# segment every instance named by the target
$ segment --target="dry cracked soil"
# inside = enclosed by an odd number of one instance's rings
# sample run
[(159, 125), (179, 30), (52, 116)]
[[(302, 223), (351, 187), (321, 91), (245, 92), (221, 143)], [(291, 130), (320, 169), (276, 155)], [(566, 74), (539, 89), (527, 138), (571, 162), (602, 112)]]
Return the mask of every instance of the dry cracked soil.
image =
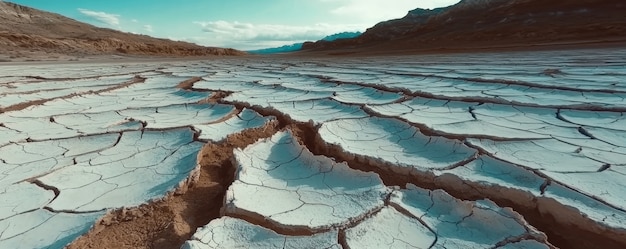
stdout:
[(173, 61), (0, 65), (0, 248), (482, 248), (626, 248), (626, 65), (624, 48), (556, 51), (343, 58), (255, 57), (221, 58), (198, 61)]

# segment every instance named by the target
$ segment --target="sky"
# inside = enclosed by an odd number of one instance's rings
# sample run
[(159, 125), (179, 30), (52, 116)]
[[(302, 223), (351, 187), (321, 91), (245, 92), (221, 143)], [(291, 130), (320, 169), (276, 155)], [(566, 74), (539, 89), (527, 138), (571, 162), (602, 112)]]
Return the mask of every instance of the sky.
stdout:
[(126, 32), (150, 35), (155, 37), (186, 41), (206, 46), (228, 47), (245, 50), (275, 47), (301, 42), (319, 40), (325, 36), (341, 32), (363, 31), (381, 21), (404, 17), (409, 10), (417, 8), (431, 9), (455, 4), (460, 0), (176, 0), (49, 0), (6, 0), (6, 1), (60, 14), (79, 21)]

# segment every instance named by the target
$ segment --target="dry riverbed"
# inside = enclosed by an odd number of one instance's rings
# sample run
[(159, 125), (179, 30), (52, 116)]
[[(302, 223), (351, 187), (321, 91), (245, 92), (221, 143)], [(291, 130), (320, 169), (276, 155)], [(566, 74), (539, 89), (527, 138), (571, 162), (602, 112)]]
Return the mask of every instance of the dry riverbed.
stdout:
[(0, 248), (399, 248), (625, 248), (626, 244), (626, 68), (624, 49), (344, 58), (248, 57), (187, 61), (166, 61), (0, 65)]

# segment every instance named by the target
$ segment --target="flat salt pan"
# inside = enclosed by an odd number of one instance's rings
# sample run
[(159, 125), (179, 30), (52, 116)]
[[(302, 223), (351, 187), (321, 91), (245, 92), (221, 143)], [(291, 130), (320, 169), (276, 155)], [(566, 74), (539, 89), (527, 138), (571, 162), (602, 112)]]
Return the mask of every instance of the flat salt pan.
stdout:
[(626, 210), (626, 175), (610, 170), (606, 170), (601, 172), (585, 173), (554, 173), (556, 172), (543, 171), (546, 175), (559, 182), (565, 184), (578, 191), (587, 195), (595, 197), (623, 210)]
[(496, 158), (530, 168), (550, 171), (555, 172), (593, 172), (599, 170), (604, 164), (585, 156), (581, 151), (579, 146), (570, 145), (553, 139), (518, 141), (496, 141), (485, 139), (467, 139), (470, 144), (481, 148), (489, 152)]
[(363, 104), (386, 104), (394, 102), (402, 98), (402, 94), (383, 91), (372, 88), (367, 88), (365, 87), (348, 91), (342, 91), (336, 88), (344, 88), (344, 85), (341, 85), (332, 89), (336, 91), (334, 96), (332, 98), (336, 100), (344, 103)]
[[(161, 107), (195, 103), (208, 97), (211, 93), (201, 92), (190, 92), (177, 89), (169, 89), (149, 88), (157, 86), (150, 86), (141, 88), (137, 86), (149, 83), (139, 83), (129, 87), (105, 92), (97, 95), (91, 94), (82, 95), (64, 99), (57, 99), (49, 101), (41, 105), (33, 106), (27, 108), (19, 111), (10, 112), (10, 116), (31, 118), (36, 117), (47, 117), (66, 114), (89, 113), (97, 113), (123, 110), (131, 108), (154, 107)], [(101, 103), (108, 103), (104, 105)]]
[(338, 243), (338, 233), (335, 229), (328, 232), (307, 236), (292, 236), (282, 235), (261, 226), (251, 224), (243, 220), (226, 216), (213, 220), (207, 225), (198, 229), (191, 239), (182, 246), (182, 249), (219, 249), (241, 248), (272, 249), (319, 248), (340, 249), (341, 247)]
[(460, 141), (448, 139), (441, 137), (431, 137), (423, 135), (416, 128), (398, 120), (374, 117), (361, 119), (340, 120), (324, 123), (319, 130), (320, 137), (327, 143), (339, 145), (348, 153), (375, 158), (402, 167), (425, 169), (441, 169), (453, 166), (459, 163), (473, 158), (477, 152), (473, 149), (467, 147)]
[(85, 212), (140, 205), (154, 199), (164, 197), (167, 193), (172, 191), (188, 178), (194, 175), (197, 168), (197, 154), (203, 143), (193, 142), (193, 135), (189, 129), (180, 129), (161, 132), (156, 131), (138, 132), (125, 132), (118, 143), (114, 147), (98, 152), (98, 156), (84, 155), (88, 160), (77, 159), (78, 163), (53, 172), (38, 179), (47, 185), (53, 186), (60, 190), (58, 197), (47, 206), (55, 210), (65, 210)]
[(157, 129), (166, 129), (176, 127), (190, 126), (196, 124), (205, 124), (217, 122), (229, 117), (236, 110), (234, 106), (218, 104), (191, 104), (189, 105), (178, 105), (162, 107), (137, 109), (130, 109), (118, 111), (119, 114), (126, 117), (126, 119), (140, 120), (146, 122), (148, 128)]
[(52, 213), (43, 209), (39, 209), (34, 211), (22, 214), (6, 219), (0, 221), (0, 248), (23, 249), (42, 248), (61, 249), (89, 230), (94, 224), (97, 219), (101, 217), (105, 213), (99, 212), (80, 214)]
[(564, 110), (560, 112), (560, 116), (569, 121), (576, 124), (588, 126), (604, 128), (617, 130), (626, 131), (626, 114), (619, 112), (600, 112), (588, 111), (568, 110)]
[(497, 104), (482, 104), (471, 102), (436, 100), (424, 98), (416, 98), (401, 103), (377, 106), (368, 106), (371, 110), (385, 116), (397, 116), (410, 122), (423, 125), (437, 132), (468, 137), (490, 137), (500, 139), (542, 139), (556, 137), (585, 138), (577, 130), (578, 126), (556, 118), (557, 109), (521, 107)]
[(501, 208), (489, 200), (471, 202), (456, 199), (442, 190), (429, 191), (409, 184), (406, 190), (394, 191), (391, 198), (392, 203), (421, 219), (427, 226), (434, 230), (437, 237), (435, 248), (491, 248), (500, 242), (512, 237), (524, 235), (530, 235), (543, 241), (547, 240), (545, 235), (535, 230), (517, 213), (508, 208)]
[(80, 135), (81, 134), (77, 131), (56, 123), (50, 122), (50, 118), (9, 118), (11, 117), (5, 119), (4, 125), (9, 128), (22, 134), (33, 140), (40, 140), (57, 139), (73, 137)]
[(227, 191), (225, 210), (227, 214), (241, 214), (251, 213), (259, 215), (278, 226), (286, 228), (302, 228), (317, 231), (347, 224), (352, 220), (362, 217), (374, 210), (383, 206), (384, 197), (389, 191), (383, 184), (378, 175), (351, 169), (345, 164), (336, 163), (327, 157), (315, 156), (296, 141), (290, 131), (276, 133), (271, 139), (262, 140), (242, 150), (238, 149), (234, 150), (237, 169), (235, 181)]
[[(553, 199), (562, 204), (576, 209), (582, 215), (594, 221), (605, 225), (609, 227), (620, 229), (622, 233), (626, 233), (626, 212), (609, 206), (581, 193), (575, 191), (558, 183), (552, 183), (546, 188), (544, 196)], [(571, 219), (568, 217), (564, 217), (564, 219)]]
[(228, 101), (243, 102), (248, 103), (251, 105), (256, 105), (265, 106), (271, 103), (289, 102), (322, 99), (332, 97), (332, 92), (327, 92), (305, 91), (287, 88), (278, 86), (279, 87), (271, 87), (260, 85), (257, 86), (242, 92), (236, 92), (225, 98), (224, 100)]
[(415, 98), (401, 103), (377, 106), (367, 106), (374, 111), (382, 115), (397, 116), (405, 119), (410, 122), (423, 124), (428, 127), (433, 128), (437, 125), (474, 121), (469, 109), (479, 103), (473, 103), (439, 100), (423, 98)]
[(101, 113), (73, 114), (54, 116), (53, 118), (55, 122), (68, 128), (76, 131), (81, 134), (96, 134), (106, 132), (108, 133), (135, 130), (139, 130), (143, 128), (141, 120), (130, 119), (127, 117), (121, 115), (117, 112), (103, 112)]
[(534, 195), (541, 195), (540, 187), (547, 181), (530, 171), (509, 163), (492, 158), (488, 156), (482, 155), (475, 160), (465, 165), (454, 168), (449, 170), (441, 171), (440, 174), (452, 174), (466, 181), (478, 183), (494, 187), (500, 186), (525, 191), (533, 194)]
[(27, 182), (22, 182), (8, 186), (0, 191), (0, 200), (2, 200), (2, 204), (0, 206), (0, 221), (8, 218), (17, 215), (38, 209), (51, 201), (55, 196), (54, 192), (46, 190)]
[(285, 114), (287, 114), (296, 121), (303, 122), (307, 122), (311, 121), (315, 124), (320, 124), (329, 121), (341, 119), (358, 118), (362, 118), (368, 116), (360, 107), (341, 103), (334, 100), (324, 99), (320, 100), (315, 100), (292, 102), (273, 103), (269, 106)]
[(253, 110), (245, 108), (238, 114), (223, 122), (205, 125), (193, 125), (196, 129), (201, 131), (199, 139), (204, 140), (210, 140), (214, 142), (219, 142), (225, 139), (228, 135), (238, 133), (244, 130), (249, 129), (262, 127), (269, 122), (270, 122), (276, 119), (272, 116), (266, 117), (262, 116)]
[(346, 239), (347, 245), (351, 248), (428, 248), (436, 241), (437, 237), (430, 229), (421, 224), (419, 220), (406, 216), (390, 207), (385, 207), (373, 216), (360, 223), (356, 226), (346, 230)]
[(45, 175), (51, 172), (74, 164), (77, 157), (86, 154), (93, 154), (97, 155), (98, 152), (114, 145), (120, 134), (106, 134), (94, 136), (36, 142), (12, 144), (0, 148), (0, 188), (8, 186), (38, 176)]
[(23, 141), (28, 137), (26, 134), (22, 134), (21, 132), (13, 130), (8, 128), (2, 127), (0, 125), (0, 134), (3, 134), (0, 138), (0, 147), (4, 146), (10, 143), (14, 143)]
[(589, 132), (593, 136), (597, 139), (626, 149), (626, 131), (620, 130), (612, 130), (603, 128), (589, 127), (585, 127), (585, 130)]
[(255, 86), (255, 84), (253, 83), (230, 79), (217, 81), (217, 80), (206, 79), (195, 83), (194, 86), (195, 89), (203, 89), (217, 91), (225, 91), (236, 92), (245, 91)]

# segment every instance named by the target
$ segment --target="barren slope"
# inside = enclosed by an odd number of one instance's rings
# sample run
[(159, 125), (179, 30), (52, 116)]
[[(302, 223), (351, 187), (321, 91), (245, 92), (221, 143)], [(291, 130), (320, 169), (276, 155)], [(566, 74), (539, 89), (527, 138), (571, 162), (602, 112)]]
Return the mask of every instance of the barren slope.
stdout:
[(45, 53), (79, 55), (125, 54), (144, 55), (204, 56), (209, 55), (240, 55), (245, 53), (232, 49), (204, 47), (189, 43), (153, 38), (148, 36), (126, 33), (104, 28), (100, 28), (73, 20), (57, 14), (41, 11), (31, 8), (7, 2), (0, 1), (0, 54), (7, 54), (15, 56), (24, 56), (33, 53)]
[(520, 48), (534, 46), (550, 46), (568, 44), (626, 44), (626, 20), (624, 16), (626, 5), (622, 0), (578, 0), (574, 1), (558, 0), (464, 0), (457, 4), (444, 8), (429, 10), (415, 9), (403, 18), (379, 23), (357, 38), (328, 42), (322, 41), (304, 44), (303, 49), (315, 51), (336, 50), (346, 52), (373, 53), (382, 53), (396, 51), (448, 51), (507, 48)]

